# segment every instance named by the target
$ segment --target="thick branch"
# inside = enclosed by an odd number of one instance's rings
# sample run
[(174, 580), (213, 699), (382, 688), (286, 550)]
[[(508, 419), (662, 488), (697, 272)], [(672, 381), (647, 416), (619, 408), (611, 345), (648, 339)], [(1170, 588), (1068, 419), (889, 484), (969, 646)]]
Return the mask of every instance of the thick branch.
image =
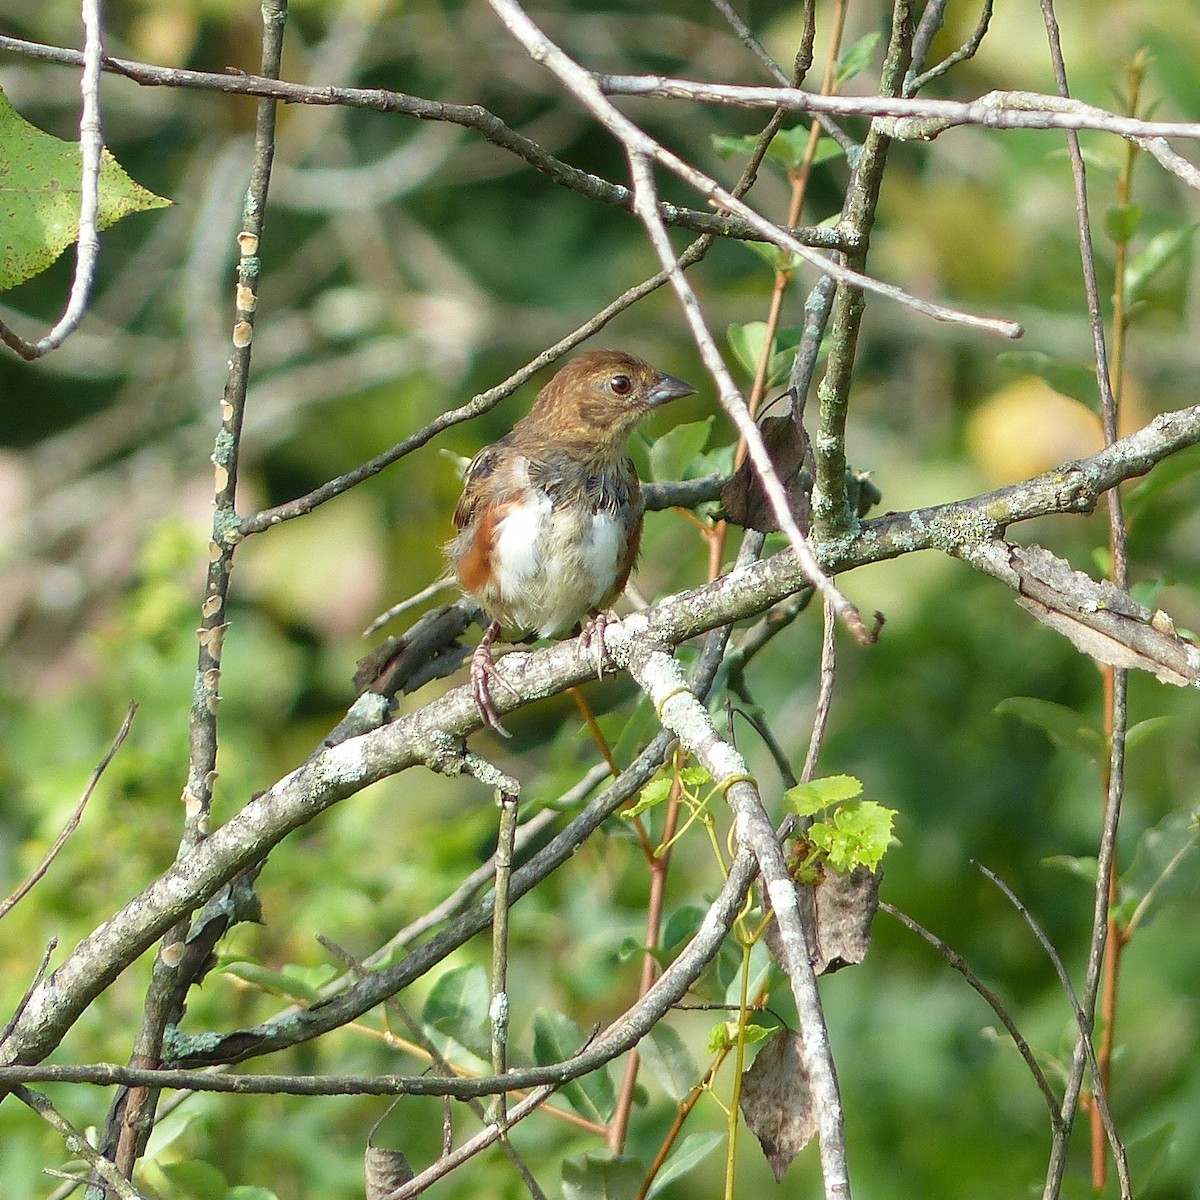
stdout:
[[(375, 731), (322, 750), (255, 799), (82, 942), (50, 978), (37, 987), (22, 1018), (0, 1049), (0, 1062), (34, 1062), (51, 1051), (76, 1018), (108, 984), (174, 922), (203, 902), (239, 871), (263, 858), (283, 837), (334, 804), (382, 778), (419, 764), (450, 771), (460, 769), (460, 739), (481, 725), (469, 687), (459, 687), (419, 710)], [(837, 573), (925, 548), (946, 551), (999, 536), (1009, 524), (1049, 514), (1090, 512), (1106, 489), (1143, 473), (1175, 451), (1200, 442), (1200, 405), (1158, 416), (1147, 426), (1093, 456), (1019, 484), (980, 496), (865, 522), (857, 533), (833, 543), (818, 543), (813, 548), (824, 570)], [(637, 644), (678, 644), (711, 628), (760, 613), (781, 599), (808, 586), (808, 577), (792, 554), (786, 552), (731, 573), (703, 587), (679, 594), (606, 630), (609, 666), (623, 667)], [(530, 653), (512, 652), (498, 664), (517, 695), (498, 690), (497, 705), (502, 713), (594, 676), (594, 657), (573, 639)]]

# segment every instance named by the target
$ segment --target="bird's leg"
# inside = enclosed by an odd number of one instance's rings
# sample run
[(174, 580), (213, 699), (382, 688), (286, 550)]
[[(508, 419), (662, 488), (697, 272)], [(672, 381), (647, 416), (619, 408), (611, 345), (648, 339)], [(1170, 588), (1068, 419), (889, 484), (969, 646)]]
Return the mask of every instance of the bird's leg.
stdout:
[(608, 622), (614, 619), (615, 613), (602, 610), (587, 618), (582, 624), (580, 634), (580, 642), (585, 651), (593, 651), (597, 672), (597, 678), (603, 678), (603, 663), (606, 649), (605, 640), (605, 632)]
[(474, 701), (481, 717), (488, 727), (505, 737), (511, 737), (510, 732), (502, 726), (491, 695), (491, 682), (494, 678), (515, 695), (520, 695), (498, 672), (492, 657), (492, 647), (502, 627), (498, 620), (493, 620), (486, 629), (482, 638), (472, 653), (470, 664), (470, 678)]

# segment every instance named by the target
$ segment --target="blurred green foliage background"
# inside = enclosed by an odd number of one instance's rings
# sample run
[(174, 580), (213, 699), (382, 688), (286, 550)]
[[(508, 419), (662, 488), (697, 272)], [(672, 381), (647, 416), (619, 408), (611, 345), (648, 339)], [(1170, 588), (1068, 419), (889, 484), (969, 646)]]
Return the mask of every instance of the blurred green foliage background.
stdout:
[[(0, 893), (8, 893), (55, 837), (133, 697), (142, 711), (75, 835), (42, 884), (0, 926), (0, 1014), (11, 1012), (51, 937), (65, 950), (164, 869), (175, 854), (211, 490), (209, 458), (226, 357), (234, 243), (249, 157), (254, 102), (195, 91), (149, 89), (109, 76), (103, 90), (106, 142), (136, 180), (176, 203), (106, 232), (92, 314), (64, 350), (33, 366), (0, 355)], [(636, 221), (556, 187), (467, 131), (380, 114), (299, 107), (281, 110), (245, 442), (243, 513), (288, 499), (361, 462), (508, 373), (656, 268)], [(844, 646), (823, 773), (850, 772), (900, 816), (882, 895), (938, 933), (1001, 993), (1055, 1082), (1072, 1046), (1072, 1016), (1051, 967), (1015, 912), (971, 865), (984, 862), (1025, 898), (1080, 982), (1093, 898), (1085, 872), (1100, 829), (1100, 775), (1079, 748), (996, 711), (1007, 697), (1036, 696), (1101, 729), (1102, 687), (1095, 667), (1019, 610), (1001, 586), (928, 554), (861, 570), (842, 580), (854, 601), (888, 618), (877, 647)], [(529, 403), (527, 392), (310, 515), (239, 549), (224, 668), (218, 820), (298, 763), (344, 712), (367, 621), (438, 576), (459, 485), (454, 460), (502, 434)], [(925, 945), (881, 914), (867, 962), (822, 984), (848, 1115), (852, 1179), (864, 1198), (1014, 1197), (1041, 1185), (1049, 1137), (1044, 1105), (989, 1009)], [(1068, 163), (1060, 134), (964, 129), (892, 152), (869, 268), (917, 293), (1025, 322), (1025, 348), (1064, 364), (1090, 362)], [(856, 377), (848, 450), (895, 510), (953, 499), (1030, 475), (1098, 445), (1095, 415), (1051, 391), (994, 340), (871, 300)], [(496, 812), (479, 785), (408, 773), (345, 802), (281, 846), (260, 877), (265, 925), (235, 931), (223, 953), (315, 980), (330, 964), (318, 932), (362, 956), (440, 900), (491, 851)], [(475, 3), (295, 0), (283, 74), (307, 82), (382, 86), (487, 107), (571, 163), (623, 182), (621, 154)], [(1200, 954), (1196, 859), (1186, 860), (1123, 956), (1112, 1105), (1145, 1198), (1200, 1198)], [(534, 1008), (564, 1008), (584, 1028), (617, 1014), (636, 993), (637, 964), (621, 947), (640, 943), (648, 879), (627, 836), (616, 828), (516, 908), (516, 1040), (528, 1044)], [(147, 1184), (172, 1197), (222, 1194), (192, 1159), (284, 1197), (360, 1195), (362, 1144), (382, 1100), (191, 1098), (165, 1123)], [(1152, 56), (1143, 93), (1155, 116), (1200, 120), (1200, 19), (1181, 0), (1131, 0), (1118, 6), (1061, 5), (1067, 63), (1079, 98), (1119, 109), (1126, 65), (1144, 47)], [(560, 3), (536, 15), (570, 52), (597, 69), (766, 82), (713, 7), (696, 1), (646, 5)], [(1133, 750), (1120, 856), (1144, 888), (1155, 829), (1197, 808), (1199, 696), (1132, 679), (1133, 721), (1164, 717)], [(104, 8), (110, 54), (216, 71), (257, 69), (258, 5), (228, 0), (112, 0)], [(1200, 629), (1200, 483), (1193, 451), (1134, 492), (1133, 577), (1183, 628)], [(1158, 275), (1133, 316), (1128, 364), (1129, 427), (1193, 400), (1200, 355), (1192, 259), (1185, 253)], [(523, 780), (528, 805), (551, 804), (596, 758), (571, 701), (561, 697), (513, 717), (513, 744), (475, 743)], [(937, 83), (933, 93), (969, 99), (996, 87), (1054, 91), (1038, 7), (1002, 2), (979, 55)], [(820, 615), (807, 613), (752, 665), (748, 682), (796, 765), (802, 761), (816, 692)], [(614, 321), (595, 343), (626, 346), (701, 387), (670, 419), (700, 421), (717, 409), (672, 298), (660, 291)], [(711, 137), (756, 131), (762, 115), (644, 100), (624, 106), (657, 137), (727, 182), (741, 165), (717, 158)], [(714, 328), (764, 318), (772, 277), (759, 255), (727, 243), (692, 273)], [(76, 72), (3, 54), (0, 85), (25, 118), (64, 138), (76, 137)], [(650, 517), (637, 587), (650, 597), (703, 582), (707, 550), (687, 519), (672, 511)], [(418, 1061), (381, 1041), (378, 1018), (260, 1065), (272, 1071), (415, 1071)], [(85, 1014), (55, 1061), (125, 1060), (139, 1015), (148, 962)], [(48, 1194), (41, 1168), (66, 1158), (59, 1139), (11, 1101), (0, 1109), (0, 1198)], [(188, 1028), (231, 1028), (269, 1016), (283, 1001), (221, 972), (191, 999)], [(1195, 221), (1196, 196), (1148, 162), (1134, 180), (1144, 220), (1133, 245)], [(558, 1161), (599, 1145), (595, 1136), (539, 1115), (512, 1135), (555, 1195)], [(0, 315), (23, 332), (54, 319), (69, 286), (71, 257), (0, 299)], [(1097, 574), (1108, 544), (1104, 513), (1016, 529)], [(73, 5), (0, 0), (0, 31), (53, 44), (79, 43)], [(1104, 294), (1112, 290), (1113, 247), (1101, 232), (1123, 146), (1086, 135)], [(437, 1155), (441, 1105), (406, 1099), (387, 1125), (416, 1165)], [(703, 903), (720, 882), (700, 838), (679, 847), (668, 906)], [(774, 1), (752, 5), (747, 19), (782, 63), (794, 56), (801, 7)], [(633, 1119), (629, 1153), (652, 1159), (675, 1107), (651, 1077)], [(520, 1196), (520, 1183), (498, 1154), (441, 1185), (444, 1196)], [(838, 212), (846, 171), (840, 159), (819, 167), (803, 219), (814, 224)], [(629, 724), (634, 690), (620, 681), (588, 689), (615, 737)], [(104, 1122), (107, 1092), (48, 1088), (78, 1127)], [(721, 1195), (721, 1154), (665, 1190), (667, 1200)], [(770, 797), (783, 789), (752, 728), (738, 721), (735, 732)], [(748, 1136), (742, 1144), (738, 1194), (776, 1185)], [(762, 212), (783, 217), (787, 181), (768, 170), (751, 196)], [(935, 57), (969, 34), (978, 13), (955, 0)], [(816, 1195), (819, 1178), (810, 1148), (777, 1194)], [(1085, 1122), (1073, 1149), (1068, 1195), (1089, 1194)], [(713, 1016), (691, 1012), (672, 1022), (700, 1056)], [(885, 9), (851, 4), (849, 40), (883, 26)], [(790, 289), (783, 323), (800, 324), (807, 278)], [(723, 1128), (717, 1104), (701, 1103), (696, 1129)], [(851, 89), (872, 91), (879, 55)], [(710, 448), (733, 436), (718, 414)], [(819, 64), (830, 6), (819, 4)], [(485, 960), (475, 943), (454, 964)]]

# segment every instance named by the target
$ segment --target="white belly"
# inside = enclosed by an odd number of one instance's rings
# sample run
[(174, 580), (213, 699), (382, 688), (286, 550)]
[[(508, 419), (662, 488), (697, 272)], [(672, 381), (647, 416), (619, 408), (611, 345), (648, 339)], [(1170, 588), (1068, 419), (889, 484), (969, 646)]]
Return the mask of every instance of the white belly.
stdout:
[(541, 494), (536, 500), (514, 506), (497, 526), (492, 559), (499, 604), (506, 624), (545, 636), (560, 634), (597, 609), (613, 586), (625, 551), (626, 530), (622, 521), (610, 514), (579, 512), (569, 507), (554, 508), (549, 497)]

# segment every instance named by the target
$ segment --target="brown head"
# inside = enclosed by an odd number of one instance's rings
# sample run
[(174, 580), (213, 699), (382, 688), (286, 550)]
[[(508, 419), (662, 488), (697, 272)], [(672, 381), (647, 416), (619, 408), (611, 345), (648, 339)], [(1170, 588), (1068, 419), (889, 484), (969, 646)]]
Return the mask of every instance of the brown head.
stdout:
[(533, 439), (561, 444), (589, 458), (611, 458), (623, 454), (627, 439), (639, 422), (657, 407), (673, 399), (695, 393), (695, 389), (679, 379), (658, 371), (638, 356), (619, 350), (599, 349), (582, 353), (563, 366), (539, 393), (531, 410), (513, 429), (513, 439)]

